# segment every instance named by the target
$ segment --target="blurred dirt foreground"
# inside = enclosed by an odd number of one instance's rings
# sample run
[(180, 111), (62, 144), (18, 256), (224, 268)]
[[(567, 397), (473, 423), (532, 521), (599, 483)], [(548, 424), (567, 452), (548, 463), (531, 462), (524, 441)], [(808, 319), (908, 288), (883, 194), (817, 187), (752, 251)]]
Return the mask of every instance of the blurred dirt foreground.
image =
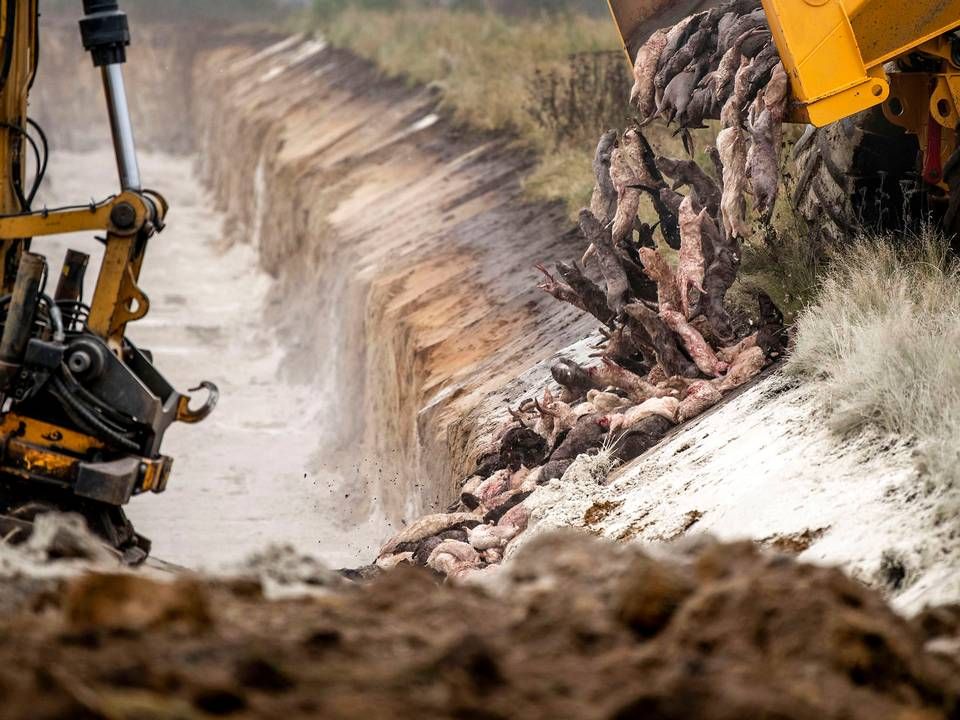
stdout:
[[(47, 547), (47, 573), (17, 574), (5, 554), (0, 633), (0, 688), (4, 719), (89, 718), (467, 718), (705, 718), (892, 718), (960, 718), (959, 608), (928, 611), (910, 623), (891, 611), (879, 595), (835, 571), (761, 553), (751, 544), (721, 545), (694, 539), (652, 552), (571, 532), (536, 538), (482, 588), (442, 584), (425, 570), (402, 567), (359, 586), (277, 550), (232, 579), (158, 578), (109, 572), (50, 579), (84, 553), (84, 544), (61, 532)], [(264, 602), (264, 589), (300, 588), (284, 600)]]

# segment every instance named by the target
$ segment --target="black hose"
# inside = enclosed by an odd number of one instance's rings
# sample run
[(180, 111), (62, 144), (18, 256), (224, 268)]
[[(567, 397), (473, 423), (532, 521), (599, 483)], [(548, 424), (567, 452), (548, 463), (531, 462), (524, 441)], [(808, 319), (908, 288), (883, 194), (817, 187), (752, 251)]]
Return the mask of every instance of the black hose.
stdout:
[(72, 420), (80, 427), (103, 440), (130, 452), (139, 453), (140, 449), (139, 445), (127, 436), (123, 435), (107, 425), (103, 420), (70, 393), (63, 380), (55, 375), (51, 378), (53, 394), (61, 403), (64, 410)]
[[(46, 172), (47, 164), (47, 148), (42, 156), (38, 144), (24, 128), (16, 124), (3, 122), (0, 127), (10, 130), (17, 133), (29, 142), (34, 154), (37, 170), (30, 192), (25, 195), (20, 182), (20, 174), (19, 159), (15, 159), (11, 174), (11, 181), (16, 195), (24, 212), (30, 212), (32, 208), (32, 203), (35, 198)], [(41, 140), (46, 144), (46, 136), (41, 131)]]
[(30, 117), (27, 120), (28, 126), (33, 128), (39, 136), (43, 150), (43, 158), (42, 163), (38, 161), (36, 176), (30, 192), (27, 197), (30, 207), (34, 201), (47, 172), (49, 156), (49, 142), (46, 134), (40, 125)]
[[(0, 214), (0, 219), (29, 216), (40, 216), (45, 217), (51, 213), (56, 212), (63, 212), (73, 210), (81, 210), (85, 209), (92, 210), (96, 209), (98, 203), (92, 202), (80, 205), (69, 205), (52, 208), (44, 208), (40, 210), (25, 212), (27, 213), (16, 213)], [(116, 198), (116, 195), (111, 195), (102, 202), (101, 205), (111, 201)]]
[(4, 90), (8, 81), (13, 59), (14, 43), (16, 28), (16, 11), (18, 0), (7, 0), (4, 4), (6, 12), (6, 25), (4, 31), (4, 53), (2, 69), (0, 69), (0, 93)]
[(45, 302), (54, 334), (53, 338), (55, 342), (62, 343), (66, 340), (65, 328), (61, 311), (57, 304), (47, 294), (41, 294), (41, 299)]
[(136, 423), (135, 419), (115, 409), (96, 396), (78, 381), (67, 366), (61, 365), (61, 371), (65, 385), (72, 395), (93, 406), (104, 415), (103, 422), (120, 434), (133, 434), (136, 430), (132, 426)]

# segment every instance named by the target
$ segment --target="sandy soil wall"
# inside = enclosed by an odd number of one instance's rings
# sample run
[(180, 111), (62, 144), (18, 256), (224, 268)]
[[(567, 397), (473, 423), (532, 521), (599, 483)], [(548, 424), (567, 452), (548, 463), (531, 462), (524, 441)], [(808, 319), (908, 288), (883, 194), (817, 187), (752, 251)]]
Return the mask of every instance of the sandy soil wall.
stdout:
[(430, 91), (379, 78), (367, 64), (313, 40), (290, 39), (253, 55), (244, 43), (210, 50), (194, 65), (195, 118), (203, 173), (235, 225), (235, 236), (256, 243), (264, 266), (278, 281), (272, 312), (291, 345), (289, 372), (314, 380), (329, 399), (329, 417), (317, 419), (327, 452), (338, 461), (365, 464), (384, 478), (379, 497), (389, 506), (411, 513), (446, 505), (453, 497), (454, 479), (466, 473), (472, 441), (503, 416), (507, 399), (516, 395), (506, 388), (527, 370), (583, 334), (586, 327), (535, 288), (534, 263), (576, 247), (561, 209), (524, 203), (520, 185), (530, 159), (504, 138), (471, 138), (436, 114), (436, 97)]
[[(377, 479), (362, 494), (399, 521), (446, 505), (453, 499), (456, 479), (466, 474), (475, 442), (498, 423), (527, 382), (524, 372), (542, 379), (546, 371), (537, 365), (585, 333), (589, 326), (536, 289), (534, 263), (580, 249), (561, 208), (525, 203), (520, 186), (531, 159), (508, 138), (476, 136), (452, 125), (437, 110), (436, 93), (382, 78), (366, 63), (311, 39), (234, 31), (210, 34), (140, 24), (126, 71), (138, 140), (141, 148), (196, 154), (202, 176), (227, 215), (230, 243), (252, 243), (263, 266), (276, 280), (268, 312), (288, 349), (287, 378), (326, 398), (328, 411), (301, 421), (317, 427), (317, 455), (326, 465)], [(72, 18), (46, 18), (44, 53), (32, 111), (50, 131), (54, 148), (85, 149), (103, 144), (108, 133), (98, 75), (82, 52)]]

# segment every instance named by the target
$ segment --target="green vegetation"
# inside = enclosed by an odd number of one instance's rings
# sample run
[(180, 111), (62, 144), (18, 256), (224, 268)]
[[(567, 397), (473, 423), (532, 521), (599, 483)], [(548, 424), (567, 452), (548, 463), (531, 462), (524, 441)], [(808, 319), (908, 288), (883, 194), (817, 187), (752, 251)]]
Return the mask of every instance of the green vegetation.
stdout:
[(819, 381), (818, 386), (836, 429), (846, 432), (870, 427), (916, 440), (921, 466), (935, 482), (933, 488), (960, 487), (960, 358), (956, 349), (960, 344), (960, 262), (949, 250), (949, 242), (932, 230), (915, 237), (886, 236), (860, 239), (837, 251), (823, 277), (817, 300), (802, 312), (796, 325), (796, 347), (787, 367), (791, 373)]
[(576, 12), (511, 18), (497, 12), (469, 10), (453, 11), (373, 0), (345, 3), (348, 7), (335, 13), (337, 0), (322, 0), (316, 21), (330, 41), (371, 60), (389, 74), (441, 88), (444, 106), (456, 120), (482, 130), (508, 130), (516, 134), (519, 141), (538, 152), (543, 161), (528, 181), (528, 190), (535, 198), (564, 201), (573, 214), (588, 201), (592, 185), (591, 160), (597, 137), (608, 128), (625, 126), (630, 115), (627, 101), (630, 88), (629, 68), (619, 48), (615, 29), (608, 17), (592, 17)]
[[(817, 296), (820, 274), (829, 262), (830, 249), (815, 241), (816, 235), (795, 211), (791, 199), (793, 188), (785, 182), (781, 187), (771, 227), (755, 233), (743, 242), (741, 269), (731, 297), (733, 301), (752, 310), (752, 291), (761, 290), (768, 294), (783, 313), (788, 324), (792, 324), (802, 310)], [(784, 154), (785, 162), (791, 156), (788, 149)]]

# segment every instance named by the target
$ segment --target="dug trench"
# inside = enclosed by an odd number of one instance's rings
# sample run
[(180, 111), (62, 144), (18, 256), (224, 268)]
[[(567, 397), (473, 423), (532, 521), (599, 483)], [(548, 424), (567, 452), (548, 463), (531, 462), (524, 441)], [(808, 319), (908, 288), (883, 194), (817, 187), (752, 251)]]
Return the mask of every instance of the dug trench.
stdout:
[[(155, 31), (146, 38), (179, 37), (134, 48), (128, 70), (135, 107), (142, 148), (188, 151), (165, 190), (189, 198), (188, 217), (174, 204), (170, 234), (222, 234), (208, 245), (247, 258), (249, 273), (236, 273), (214, 254), (188, 261), (190, 282), (181, 282), (184, 257), (163, 235), (157, 241), (156, 307), (174, 333), (177, 320), (163, 308), (163, 293), (182, 295), (186, 317), (222, 313), (209, 331), (231, 344), (230, 359), (215, 356), (212, 380), (234, 388), (198, 443), (178, 432), (169, 451), (179, 464), (169, 494), (135, 505), (130, 515), (156, 541), (158, 557), (192, 566), (240, 559), (265, 540), (290, 542), (339, 566), (369, 563), (384, 539), (423, 514), (443, 510), (456, 497), (458, 481), (476, 459), (469, 452), (522, 391), (524, 373), (587, 332), (589, 325), (574, 312), (561, 310), (536, 288), (534, 264), (559, 243), (578, 244), (560, 208), (524, 203), (519, 184), (532, 159), (503, 137), (472, 137), (438, 115), (436, 94), (382, 79), (363, 62), (301, 37), (224, 38), (199, 51), (178, 31)], [(86, 129), (55, 136), (74, 149), (90, 148), (107, 138), (94, 73), (79, 89), (54, 71), (59, 57), (79, 63), (69, 24), (47, 45), (47, 85), (37, 84), (44, 126)], [(242, 444), (211, 453), (210, 437), (246, 426)], [(240, 484), (261, 500), (233, 505), (224, 496)], [(193, 345), (199, 355), (223, 352), (201, 331)], [(112, 179), (106, 155), (87, 164)], [(145, 345), (153, 342), (155, 320), (140, 325)], [(274, 366), (254, 367), (275, 346), (279, 355)], [(207, 190), (202, 199), (189, 187), (193, 173)], [(254, 395), (263, 393), (243, 410), (230, 399)], [(181, 517), (184, 501), (197, 508), (194, 522)], [(259, 299), (254, 270), (270, 281)], [(215, 504), (201, 511), (198, 492)], [(199, 377), (175, 378), (192, 386)]]
[[(803, 390), (769, 379), (622, 471), (615, 485), (554, 481), (541, 491), (528, 539), (501, 571), (468, 588), (442, 582), (424, 570), (404, 567), (357, 585), (300, 556), (317, 555), (335, 566), (370, 562), (384, 539), (426, 513), (447, 508), (477, 460), (476, 451), (518, 399), (540, 391), (559, 352), (583, 360), (595, 324), (536, 290), (535, 262), (582, 254), (583, 242), (558, 208), (526, 204), (519, 189), (528, 161), (506, 138), (475, 136), (448, 123), (431, 92), (382, 79), (364, 63), (306, 38), (230, 36), (197, 47), (184, 33), (142, 46), (127, 74), (148, 100), (137, 112), (147, 169), (183, 211), (153, 249), (154, 321), (139, 330), (181, 386), (207, 371), (226, 388), (222, 418), (169, 439), (179, 467), (167, 495), (140, 499), (130, 513), (166, 560), (196, 568), (237, 560), (268, 541), (295, 544), (296, 551), (269, 550), (230, 575), (161, 577), (115, 573), (71, 524), (51, 525), (23, 551), (0, 548), (6, 583), (0, 684), (9, 717), (399, 717), (513, 718), (957, 717), (957, 610), (930, 610), (907, 622), (876, 592), (836, 571), (761, 552), (753, 543), (727, 544), (683, 535), (694, 528), (766, 539), (773, 549), (809, 553), (863, 572), (884, 546), (879, 539), (849, 544), (858, 522), (825, 500), (818, 473), (792, 470), (762, 497), (776, 512), (746, 521), (759, 480), (735, 487), (731, 465), (764, 467), (784, 449), (777, 428), (796, 439), (790, 465), (802, 467), (806, 452), (833, 451), (831, 469), (853, 476), (867, 462), (855, 448), (840, 452), (815, 425)], [(93, 171), (111, 172), (93, 132), (74, 136), (50, 198), (102, 186)], [(86, 116), (97, 89), (61, 72), (39, 99), (40, 117), (49, 129)], [(652, 548), (542, 530), (579, 524), (599, 534), (642, 540), (681, 538), (670, 546)], [(862, 489), (844, 507), (867, 500), (875, 527), (894, 525), (898, 515)], [(747, 456), (735, 426), (748, 420), (768, 431)], [(78, 65), (66, 30), (47, 64)], [(906, 485), (908, 474), (896, 457), (868, 468)]]

